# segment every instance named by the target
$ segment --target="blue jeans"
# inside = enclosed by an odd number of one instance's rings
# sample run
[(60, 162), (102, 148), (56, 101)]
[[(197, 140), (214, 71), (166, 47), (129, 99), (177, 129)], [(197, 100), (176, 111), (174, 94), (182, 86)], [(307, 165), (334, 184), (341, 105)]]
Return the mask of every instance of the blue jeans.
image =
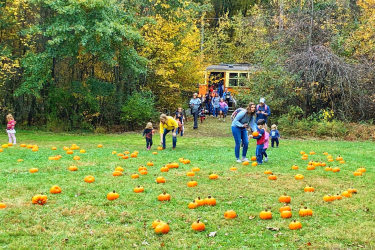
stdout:
[(220, 107), (219, 109), (219, 107), (215, 108), (217, 107), (213, 107), (213, 116), (217, 117), (219, 114)]
[(256, 148), (256, 152), (255, 152), (256, 154), (257, 162), (261, 164), (263, 163), (262, 156), (263, 149), (264, 145), (262, 143), (261, 145), (257, 145)]
[(267, 148), (265, 150), (263, 147), (262, 152), (262, 159), (263, 161), (263, 156), (267, 158), (268, 157), (266, 152)]
[(242, 140), (243, 146), (242, 157), (245, 158), (247, 153), (249, 141), (248, 140), (248, 136), (246, 128), (234, 127), (233, 126), (231, 127), (233, 136), (235, 141), (235, 155), (237, 159), (239, 159), (241, 142)]
[[(171, 130), (173, 134), (174, 130), (175, 129), (169, 130), (168, 131), (165, 127), (164, 129), (163, 138), (163, 149), (167, 148), (166, 147), (166, 134), (168, 134)], [(172, 137), (173, 141), (173, 148), (177, 147), (176, 146), (177, 140), (177, 134), (176, 132), (176, 137), (172, 136), (173, 138)]]
[(146, 148), (151, 147), (153, 143), (152, 138), (147, 138), (146, 136)]
[(211, 112), (211, 103), (205, 103), (206, 111), (207, 109), (210, 115)]

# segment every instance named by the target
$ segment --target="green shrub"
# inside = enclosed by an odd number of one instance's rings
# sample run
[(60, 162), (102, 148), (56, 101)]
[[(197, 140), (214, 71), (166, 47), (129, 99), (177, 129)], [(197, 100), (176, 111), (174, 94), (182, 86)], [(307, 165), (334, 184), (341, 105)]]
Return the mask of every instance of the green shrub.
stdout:
[(154, 120), (160, 115), (155, 108), (155, 99), (153, 94), (150, 90), (145, 92), (134, 92), (126, 101), (121, 110), (121, 121), (125, 122), (125, 125), (129, 127), (133, 130), (139, 128), (145, 127), (146, 123), (150, 121)]

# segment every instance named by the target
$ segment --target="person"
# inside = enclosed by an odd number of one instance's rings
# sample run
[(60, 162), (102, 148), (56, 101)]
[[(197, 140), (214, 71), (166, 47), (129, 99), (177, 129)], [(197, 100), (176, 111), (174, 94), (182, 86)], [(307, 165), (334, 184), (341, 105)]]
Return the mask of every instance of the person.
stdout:
[(198, 128), (198, 124), (197, 119), (198, 119), (199, 111), (201, 103), (201, 101), (198, 97), (197, 99), (198, 94), (196, 93), (194, 93), (192, 98), (189, 103), (191, 110), (191, 114), (193, 115), (194, 119), (194, 124), (193, 129), (197, 129)]
[[(232, 132), (235, 142), (235, 153), (236, 161), (238, 162), (245, 161), (249, 161), (246, 157), (249, 143), (246, 129), (250, 126), (250, 127), (254, 127), (256, 106), (255, 104), (251, 102), (246, 109), (239, 112), (237, 114), (234, 118), (231, 125)], [(242, 160), (240, 160), (240, 150), (241, 142), (243, 143)]]
[(223, 80), (219, 80), (218, 87), (218, 92), (220, 99), (223, 95), (223, 87), (224, 83)]
[(223, 98), (220, 98), (220, 102), (219, 105), (220, 111), (219, 120), (220, 120), (222, 115), (223, 119), (223, 122), (225, 122), (225, 118), (227, 114), (228, 110), (228, 106), (226, 102), (225, 103)]
[(213, 113), (213, 117), (216, 117), (217, 118), (219, 113), (219, 109), (220, 105), (219, 106), (220, 100), (220, 99), (217, 92), (216, 94), (215, 92), (215, 95), (212, 99)]
[(205, 102), (206, 111), (208, 111), (208, 115), (210, 115), (211, 111), (211, 96), (209, 91), (208, 90), (205, 96), (205, 99), (204, 104)]
[(256, 107), (257, 114), (256, 121), (263, 119), (267, 124), (267, 119), (271, 114), (269, 106), (268, 107), (265, 103), (265, 98), (261, 98), (258, 105)]
[(227, 89), (229, 88), (225, 88), (225, 91), (223, 95), (224, 100), (227, 102), (228, 106), (228, 107), (232, 107), (232, 101), (231, 92)]
[(278, 149), (280, 135), (278, 129), (277, 131), (277, 127), (274, 123), (271, 127), (271, 134), (270, 132), (271, 140), (271, 144), (272, 148), (274, 147), (274, 143), (276, 142), (276, 146)]
[(265, 133), (264, 138), (264, 143), (262, 153), (262, 159), (263, 161), (263, 156), (265, 157), (264, 160), (264, 162), (268, 162), (268, 157), (266, 151), (268, 149), (269, 145), (269, 133), (267, 131), (267, 127), (266, 123), (264, 129)]
[(205, 109), (203, 108), (201, 108), (199, 112), (199, 116), (201, 121), (202, 124), (204, 119), (205, 121)]
[[(177, 121), (180, 121), (182, 125), (183, 123), (184, 125), (184, 123), (186, 119), (182, 111), (182, 109), (180, 106), (175, 113), (174, 119)], [(178, 133), (177, 131), (176, 133)]]
[(181, 138), (183, 136), (184, 132), (184, 124), (182, 123), (178, 120), (178, 128), (176, 132), (176, 134), (180, 134)]
[(160, 129), (161, 143), (164, 150), (166, 147), (166, 135), (171, 131), (172, 131), (173, 149), (175, 149), (177, 141), (177, 134), (176, 132), (178, 128), (178, 124), (176, 120), (172, 117), (165, 114), (161, 114), (160, 117)]
[(265, 126), (265, 120), (263, 119), (261, 119), (257, 121), (258, 131), (257, 130), (258, 134), (257, 136), (250, 135), (249, 137), (257, 140), (256, 152), (255, 152), (257, 160), (257, 163), (261, 165), (262, 164), (263, 164), (262, 156), (263, 148), (264, 148), (265, 132), (264, 128)]
[(143, 138), (146, 138), (146, 146), (147, 150), (150, 150), (153, 143), (152, 138), (155, 132), (153, 128), (153, 126), (151, 122), (148, 122), (145, 129), (144, 128), (143, 134)]
[[(7, 127), (6, 131), (8, 135), (9, 140), (9, 144), (10, 143), (16, 144), (16, 139), (15, 135), (16, 131), (15, 130), (15, 126), (17, 122), (16, 122), (11, 114), (8, 114), (6, 117), (8, 124), (7, 122)], [(13, 142), (12, 140), (13, 138)]]

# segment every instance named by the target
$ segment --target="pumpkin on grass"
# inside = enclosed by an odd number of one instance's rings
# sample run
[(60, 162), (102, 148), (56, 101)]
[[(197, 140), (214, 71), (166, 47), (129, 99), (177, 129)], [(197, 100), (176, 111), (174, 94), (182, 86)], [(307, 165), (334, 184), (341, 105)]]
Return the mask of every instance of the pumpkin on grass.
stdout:
[(209, 179), (218, 179), (218, 175), (216, 174), (211, 174), (210, 176), (209, 174)]
[(31, 173), (35, 173), (38, 172), (38, 168), (32, 168), (28, 171)]
[(110, 201), (115, 200), (119, 198), (119, 194), (115, 192), (115, 189), (114, 191), (107, 194), (107, 199), (110, 200)]
[(205, 200), (205, 204), (207, 205), (214, 206), (216, 205), (216, 199), (211, 196), (208, 196)]
[(171, 198), (169, 194), (164, 191), (163, 193), (158, 196), (158, 200), (161, 201), (170, 201)]
[(289, 225), (290, 230), (298, 230), (302, 228), (302, 224), (298, 221), (294, 220), (295, 221), (292, 221)]
[(198, 219), (197, 221), (192, 223), (191, 228), (196, 231), (204, 231), (205, 229), (205, 224)]
[(271, 219), (272, 219), (272, 213), (266, 209), (259, 214), (260, 218), (264, 220)]
[(236, 171), (237, 169), (237, 167), (233, 166), (231, 167), (230, 168), (231, 171)]
[(198, 182), (197, 184), (197, 181), (192, 180), (188, 182), (187, 185), (189, 187), (193, 187), (197, 186)]
[(60, 187), (56, 185), (55, 185), (51, 187), (50, 192), (52, 194), (57, 194), (62, 192), (60, 191), (62, 191)]
[(199, 197), (195, 199), (195, 202), (199, 205), (197, 206), (201, 206), (205, 205), (205, 200), (200, 198), (201, 197)]
[(300, 168), (296, 165), (293, 165), (292, 168), (294, 170), (298, 170)]
[(166, 234), (170, 231), (170, 228), (168, 224), (164, 222), (160, 222), (162, 223), (159, 223), (159, 225), (157, 225), (155, 229), (155, 233)]
[(6, 204), (2, 202), (0, 202), (0, 209), (5, 209), (6, 208)]
[(159, 170), (162, 172), (168, 172), (169, 170), (169, 168), (165, 166), (164, 166)]
[(199, 172), (201, 170), (197, 167), (195, 167), (190, 170), (194, 172)]
[(277, 176), (272, 173), (268, 176), (269, 181), (270, 180), (277, 180)]
[(159, 224), (164, 223), (166, 222), (163, 221), (158, 219), (158, 220), (153, 221), (152, 225), (152, 229), (153, 227), (155, 229)]
[(237, 217), (237, 215), (235, 211), (233, 210), (229, 210), (224, 213), (224, 218), (227, 219), (233, 219)]
[(139, 176), (138, 174), (132, 174), (131, 177), (132, 179), (136, 179), (140, 177)]
[(306, 207), (303, 208), (299, 210), (299, 215), (302, 217), (308, 216), (312, 216), (313, 215), (313, 211), (310, 209)]
[(316, 190), (314, 188), (310, 186), (306, 186), (304, 189), (304, 192), (313, 192)]
[(301, 180), (305, 177), (301, 174), (297, 174), (295, 177), (296, 180)]
[(90, 174), (88, 177), (87, 175), (84, 179), (85, 182), (89, 183), (93, 183), (95, 180), (96, 179), (92, 176)]
[(287, 204), (284, 204), (284, 206), (280, 207), (279, 211), (280, 211), (281, 214), (283, 211), (291, 211), (290, 205), (289, 207)]
[(165, 183), (166, 181), (166, 179), (164, 177), (160, 176), (156, 178), (156, 182), (159, 184), (160, 183)]
[(291, 201), (291, 197), (287, 195), (284, 193), (285, 194), (279, 197), (279, 202), (286, 203), (290, 203)]
[(191, 209), (196, 209), (194, 208), (198, 207), (198, 202), (197, 204), (194, 200), (193, 202), (191, 202), (188, 204), (188, 208)]
[(136, 193), (139, 193), (144, 192), (144, 188), (142, 186), (139, 186), (135, 187), (133, 191)]
[(282, 211), (284, 212), (280, 212), (282, 213), (280, 214), (282, 218), (291, 218), (292, 216), (292, 215), (291, 211)]
[(39, 194), (41, 195), (36, 195), (32, 197), (32, 203), (35, 204), (44, 205), (47, 201), (48, 198), (47, 195)]
[(122, 172), (120, 171), (115, 171), (111, 174), (115, 177), (118, 176), (122, 176)]

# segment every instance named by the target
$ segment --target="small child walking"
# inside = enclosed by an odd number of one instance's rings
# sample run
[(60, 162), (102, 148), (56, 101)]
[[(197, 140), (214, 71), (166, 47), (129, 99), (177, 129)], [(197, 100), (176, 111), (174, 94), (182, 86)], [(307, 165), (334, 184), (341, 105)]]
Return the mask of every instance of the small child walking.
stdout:
[[(15, 130), (15, 126), (17, 122), (16, 122), (11, 114), (8, 114), (6, 117), (8, 123), (7, 124), (7, 128), (6, 132), (8, 133), (9, 140), (9, 144), (10, 143), (16, 144), (16, 139), (15, 135), (16, 131)], [(13, 138), (13, 143), (12, 141)]]
[(202, 124), (204, 119), (205, 121), (205, 109), (203, 108), (201, 108), (198, 115), (199, 115), (201, 122)]
[(146, 128), (145, 128), (143, 133), (143, 137), (144, 139), (146, 135), (146, 144), (147, 150), (150, 150), (153, 143), (152, 138), (154, 134), (155, 133), (151, 122), (149, 122), (148, 124), (147, 122)]
[(223, 121), (225, 122), (225, 118), (227, 114), (228, 110), (228, 105), (224, 100), (223, 98), (220, 98), (219, 106), (220, 108), (219, 120), (221, 119), (221, 115), (223, 117)]
[(262, 156), (263, 148), (264, 148), (265, 132), (264, 128), (265, 126), (265, 121), (264, 119), (260, 119), (257, 121), (258, 131), (258, 136), (256, 136), (250, 135), (249, 137), (257, 140), (256, 152), (257, 163), (259, 164), (263, 164)]
[(263, 156), (265, 157), (264, 160), (264, 162), (268, 162), (268, 157), (266, 151), (268, 149), (269, 145), (269, 133), (267, 131), (267, 126), (265, 123), (265, 127), (264, 129), (265, 131), (264, 144), (262, 152), (262, 159), (263, 161)]
[(271, 133), (270, 131), (271, 140), (271, 144), (272, 148), (274, 147), (274, 143), (276, 142), (276, 146), (278, 149), (280, 135), (278, 129), (277, 131), (277, 127), (274, 123), (271, 127)]

